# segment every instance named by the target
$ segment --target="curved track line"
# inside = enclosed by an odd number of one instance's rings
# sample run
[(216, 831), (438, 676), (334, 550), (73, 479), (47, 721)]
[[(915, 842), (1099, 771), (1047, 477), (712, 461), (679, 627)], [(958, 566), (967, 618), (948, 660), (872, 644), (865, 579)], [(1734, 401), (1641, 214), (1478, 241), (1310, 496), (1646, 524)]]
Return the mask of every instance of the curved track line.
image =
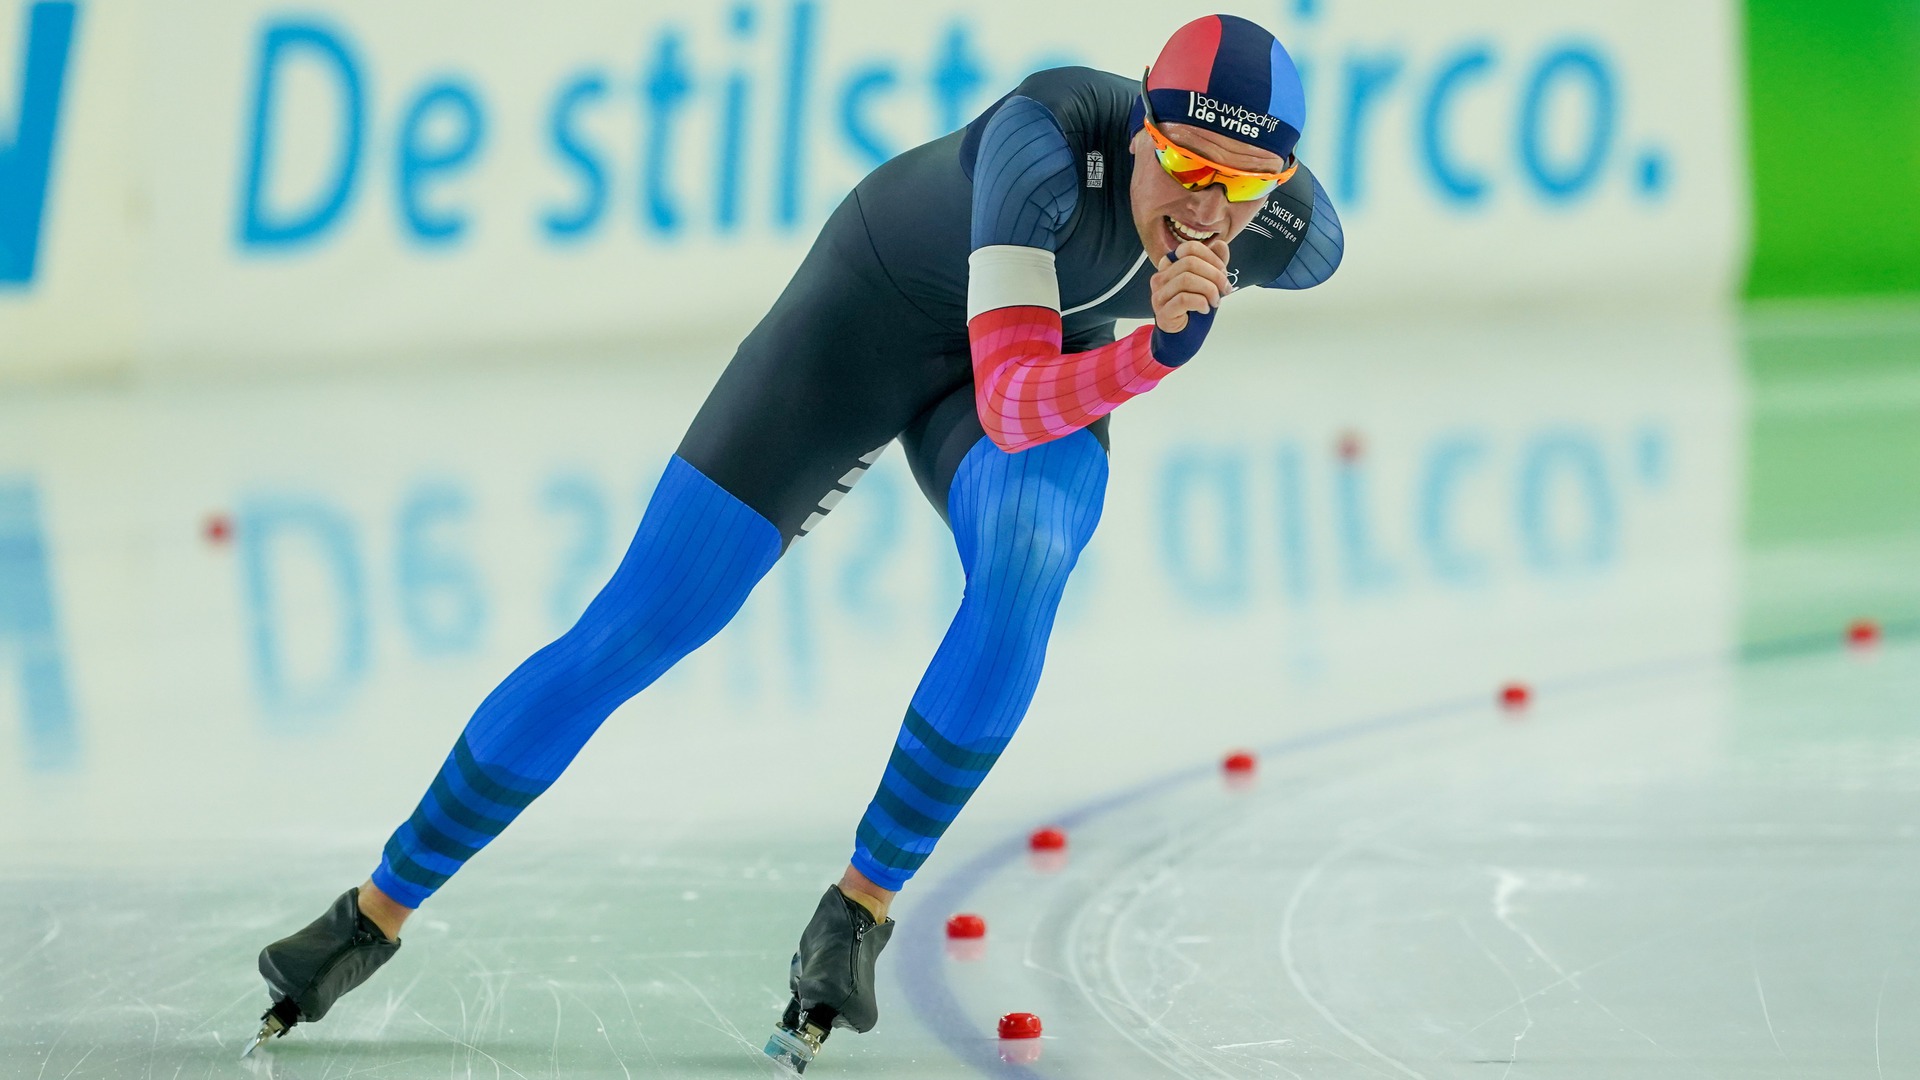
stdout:
[[(1036, 1080), (1041, 1075), (1030, 1067), (1000, 1059), (996, 1040), (965, 1010), (951, 986), (937, 920), (918, 920), (902, 937), (898, 973), (908, 1005), (919, 1021), (958, 1059), (984, 1075), (1014, 1080)], [(1651, 679), (1709, 669), (1717, 665), (1772, 660), (1842, 649), (1836, 635), (1801, 635), (1792, 638), (1578, 674), (1542, 684), (1544, 691), (1577, 692), (1616, 688)], [(1256, 747), (1261, 757), (1281, 757), (1334, 746), (1435, 721), (1486, 712), (1494, 707), (1488, 695), (1474, 695), (1390, 712), (1314, 731)], [(959, 911), (986, 880), (1025, 855), (1026, 835), (1020, 832), (977, 854), (934, 883), (919, 901), (930, 911)], [(1075, 807), (1051, 819), (1069, 830), (1119, 809), (1215, 775), (1217, 766), (1209, 762), (1166, 773)], [(1883, 628), (1887, 640), (1920, 632), (1920, 621)], [(1397, 1062), (1391, 1064), (1409, 1075), (1420, 1076)]]

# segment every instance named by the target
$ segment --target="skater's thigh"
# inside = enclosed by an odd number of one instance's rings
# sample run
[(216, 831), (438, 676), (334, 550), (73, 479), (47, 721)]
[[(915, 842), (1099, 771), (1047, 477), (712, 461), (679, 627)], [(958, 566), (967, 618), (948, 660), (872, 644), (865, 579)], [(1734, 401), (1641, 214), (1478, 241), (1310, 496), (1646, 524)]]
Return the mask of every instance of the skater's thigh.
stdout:
[[(911, 469), (924, 496), (951, 527), (950, 498), (954, 478), (964, 458), (986, 435), (978, 417), (973, 386), (969, 383), (952, 391), (913, 420), (901, 437)], [(1109, 448), (1109, 416), (1102, 416), (1087, 427), (1104, 452)]]
[(678, 449), (679, 456), (778, 527), (784, 545), (811, 530), (909, 422), (971, 374), (965, 354), (953, 351), (951, 328), (941, 328), (898, 292), (874, 258), (857, 215), (842, 211), (828, 225), (780, 299), (742, 344), (696, 416)]

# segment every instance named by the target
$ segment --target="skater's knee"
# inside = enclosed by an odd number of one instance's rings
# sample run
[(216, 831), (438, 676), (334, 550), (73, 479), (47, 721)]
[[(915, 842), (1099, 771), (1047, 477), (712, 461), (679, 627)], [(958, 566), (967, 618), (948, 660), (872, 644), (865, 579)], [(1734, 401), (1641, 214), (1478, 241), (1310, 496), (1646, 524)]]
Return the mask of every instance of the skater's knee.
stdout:
[(601, 677), (640, 672), (685, 655), (716, 633), (732, 614), (732, 609), (718, 610), (702, 605), (699, 586), (683, 578), (643, 581), (618, 590), (611, 585), (558, 644), (569, 666), (584, 676), (590, 674)]
[(950, 516), (971, 587), (1004, 585), (1017, 588), (1065, 576), (1093, 535), (1103, 504), (1107, 473), (1105, 453), (1093, 436), (1083, 431), (1018, 454), (1006, 454), (982, 440), (963, 462), (950, 503)]

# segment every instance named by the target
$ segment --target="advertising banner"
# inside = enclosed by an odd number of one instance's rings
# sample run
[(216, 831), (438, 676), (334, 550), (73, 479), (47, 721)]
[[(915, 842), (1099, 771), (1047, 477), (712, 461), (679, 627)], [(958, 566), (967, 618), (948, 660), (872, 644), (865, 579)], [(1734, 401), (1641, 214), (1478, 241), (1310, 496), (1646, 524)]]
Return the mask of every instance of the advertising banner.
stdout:
[[(612, 345), (644, 364), (690, 340), (737, 340), (779, 291), (829, 212), (866, 172), (895, 154), (960, 127), (1034, 69), (1077, 63), (1134, 76), (1179, 23), (1213, 9), (1201, 4), (888, 4), (873, 0), (746, 0), (724, 5), (357, 2), (39, 0), (0, 7), (0, 191), (0, 376), (127, 366), (275, 368), (355, 363), (388, 367), (486, 351)], [(1325, 181), (1347, 228), (1349, 259), (1332, 284), (1243, 318), (1275, 322), (1319, 313), (1563, 302), (1638, 305), (1728, 298), (1743, 260), (1746, 213), (1736, 6), (1726, 2), (1578, 4), (1281, 1), (1232, 7), (1279, 33), (1303, 71), (1309, 111), (1301, 156)]]

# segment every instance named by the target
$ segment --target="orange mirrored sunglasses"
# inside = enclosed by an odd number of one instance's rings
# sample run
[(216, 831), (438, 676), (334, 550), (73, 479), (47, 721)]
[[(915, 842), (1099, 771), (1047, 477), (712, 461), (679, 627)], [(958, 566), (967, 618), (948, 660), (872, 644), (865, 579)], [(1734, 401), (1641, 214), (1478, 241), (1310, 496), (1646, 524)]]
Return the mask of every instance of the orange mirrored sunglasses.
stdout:
[(1159, 129), (1145, 90), (1145, 78), (1143, 74), (1141, 97), (1146, 128), (1155, 146), (1156, 159), (1169, 176), (1182, 187), (1191, 191), (1219, 184), (1228, 202), (1251, 202), (1264, 197), (1292, 177), (1298, 166), (1297, 159), (1289, 157), (1287, 167), (1279, 173), (1252, 172), (1220, 164), (1175, 144)]

